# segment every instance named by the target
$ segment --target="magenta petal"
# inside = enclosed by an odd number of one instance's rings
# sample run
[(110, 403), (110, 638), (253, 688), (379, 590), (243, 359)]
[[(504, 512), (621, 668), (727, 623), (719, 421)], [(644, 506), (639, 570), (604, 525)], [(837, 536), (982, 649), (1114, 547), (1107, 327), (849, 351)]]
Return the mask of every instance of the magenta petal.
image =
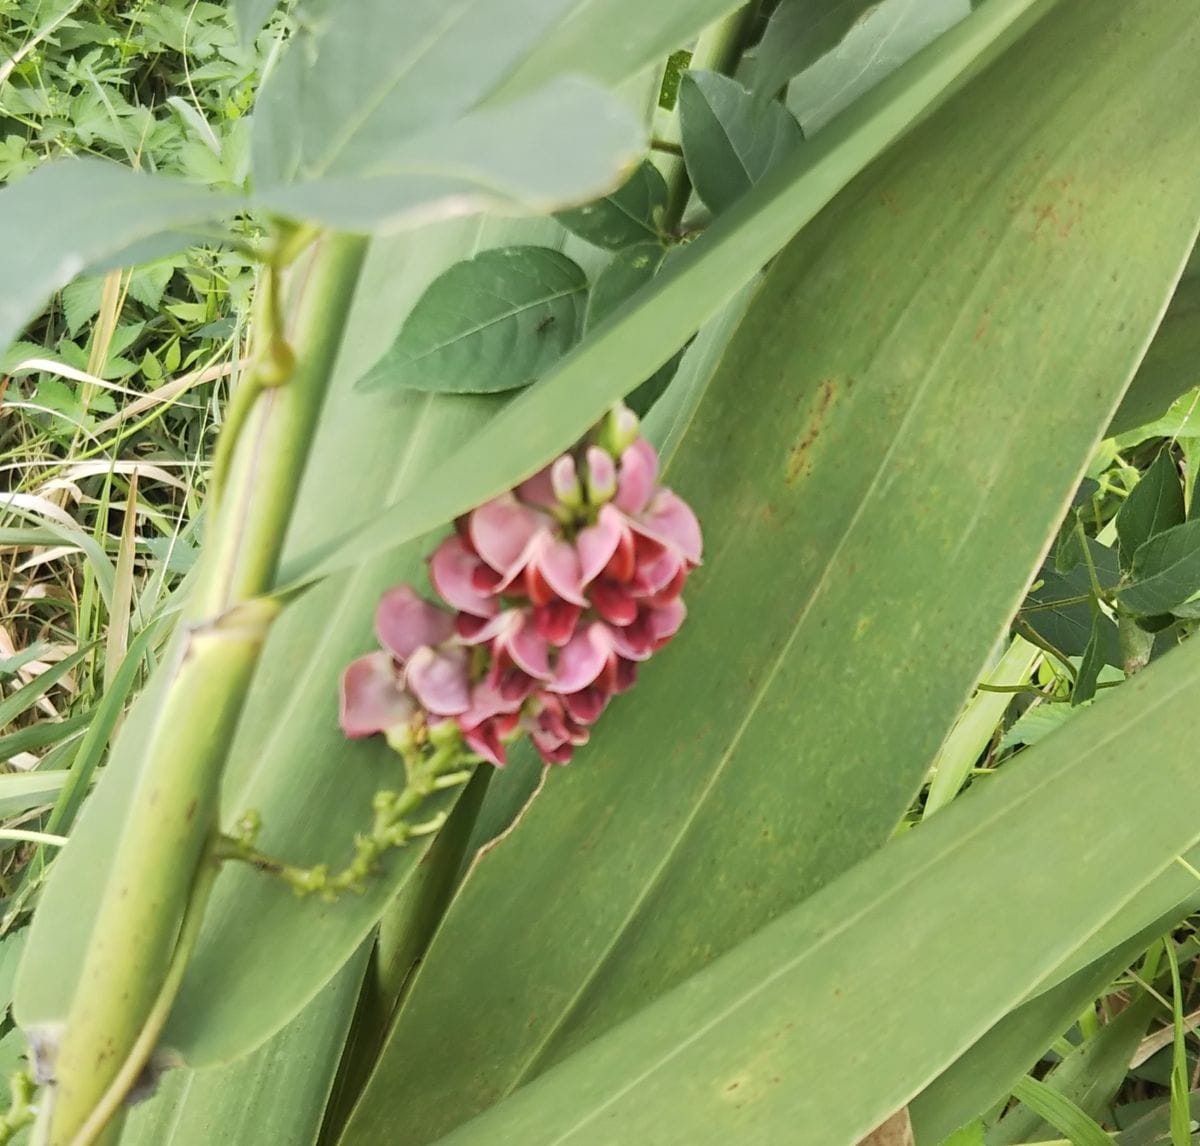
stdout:
[(639, 607), (627, 588), (600, 578), (590, 586), (591, 602), (597, 613), (605, 620), (613, 624), (622, 626), (630, 624), (636, 619)]
[(621, 454), (619, 476), (615, 504), (626, 513), (639, 514), (646, 508), (654, 491), (658, 473), (658, 457), (652, 445), (645, 438), (638, 438)]
[(387, 591), (380, 600), (375, 617), (375, 628), (380, 643), (398, 659), (403, 662), (419, 647), (441, 644), (454, 633), (454, 618), (417, 594), (410, 585), (404, 584)]
[(635, 622), (625, 627), (614, 627), (609, 630), (611, 640), (614, 648), (621, 657), (634, 661), (643, 661), (648, 659), (653, 651), (654, 639), (650, 625), (649, 610), (643, 610)]
[(581, 725), (589, 725), (595, 722), (607, 706), (609, 695), (601, 688), (591, 686), (578, 692), (563, 695), (563, 703), (571, 719)]
[(575, 546), (563, 540), (552, 539), (548, 538), (540, 547), (540, 551), (534, 559), (544, 580), (559, 598), (581, 607), (588, 605), (582, 590), (583, 583), (580, 558)]
[(549, 661), (549, 647), (546, 638), (539, 633), (531, 615), (518, 613), (519, 624), (515, 624), (507, 636), (505, 643), (510, 656), (515, 664), (527, 674), (540, 680), (549, 681), (553, 676)]
[(673, 548), (694, 565), (700, 562), (702, 550), (702, 538), (699, 524), (692, 509), (670, 489), (660, 489), (646, 512), (633, 525), (634, 529), (654, 540)]
[(675, 635), (681, 626), (686, 616), (686, 609), (681, 598), (677, 598), (664, 605), (649, 610), (648, 621), (652, 639), (657, 647)]
[(459, 716), (459, 723), (464, 727), (473, 727), (497, 715), (515, 712), (520, 708), (520, 702), (515, 703), (505, 698), (497, 687), (486, 681), (481, 681), (472, 686), (470, 693), (470, 707)]
[(497, 731), (489, 720), (476, 727), (464, 729), (463, 734), (464, 741), (473, 752), (497, 767), (504, 767), (506, 763), (506, 751)]
[(686, 566), (681, 555), (669, 549), (664, 549), (659, 555), (647, 561), (643, 561), (638, 565), (633, 582), (633, 589), (640, 597), (653, 595), (665, 589)]
[(613, 556), (628, 528), (626, 517), (612, 504), (607, 504), (599, 512), (596, 524), (583, 529), (576, 539), (576, 549), (579, 556), (582, 585), (590, 584), (605, 568)]
[(543, 514), (518, 502), (512, 493), (507, 493), (484, 504), (471, 513), (468, 527), (471, 542), (481, 558), (496, 571), (510, 575), (532, 539), (549, 524), (549, 519)]
[(574, 693), (593, 683), (600, 675), (612, 654), (613, 643), (607, 627), (598, 621), (578, 630), (575, 636), (559, 651), (555, 667), (555, 675), (552, 687), (558, 693)]
[(481, 564), (479, 558), (471, 553), (459, 536), (454, 534), (446, 538), (437, 548), (431, 558), (429, 569), (431, 582), (439, 595), (455, 608), (476, 617), (487, 618), (497, 613), (498, 605), (494, 598), (480, 594), (474, 584), (473, 573)]
[(352, 738), (365, 737), (397, 727), (409, 721), (416, 712), (416, 706), (400, 682), (389, 653), (378, 651), (353, 661), (344, 671), (341, 682), (340, 723), (345, 735)]
[(553, 509), (559, 501), (552, 483), (552, 466), (546, 466), (532, 477), (521, 483), (517, 488), (518, 498), (525, 503), (547, 509)]
[(441, 716), (457, 716), (470, 708), (470, 685), (468, 673), (468, 652), (463, 648), (435, 649), (424, 647), (415, 651), (406, 666), (405, 674), (409, 689), (429, 712)]

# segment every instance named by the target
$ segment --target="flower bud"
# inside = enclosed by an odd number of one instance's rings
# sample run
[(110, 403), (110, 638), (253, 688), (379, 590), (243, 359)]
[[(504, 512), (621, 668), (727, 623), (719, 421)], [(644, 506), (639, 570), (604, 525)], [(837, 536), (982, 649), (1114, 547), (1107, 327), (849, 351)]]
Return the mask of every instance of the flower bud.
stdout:
[(600, 447), (592, 446), (586, 450), (587, 470), (587, 492), (589, 504), (595, 507), (605, 504), (615, 496), (617, 488), (617, 470), (612, 456)]
[(571, 509), (581, 508), (583, 503), (583, 493), (578, 476), (574, 459), (570, 454), (564, 454), (555, 461), (551, 468), (551, 484), (555, 495), (559, 503)]
[(600, 425), (596, 438), (597, 444), (615, 458), (619, 458), (622, 454), (638, 437), (640, 426), (639, 420), (634, 412), (621, 402), (613, 407)]

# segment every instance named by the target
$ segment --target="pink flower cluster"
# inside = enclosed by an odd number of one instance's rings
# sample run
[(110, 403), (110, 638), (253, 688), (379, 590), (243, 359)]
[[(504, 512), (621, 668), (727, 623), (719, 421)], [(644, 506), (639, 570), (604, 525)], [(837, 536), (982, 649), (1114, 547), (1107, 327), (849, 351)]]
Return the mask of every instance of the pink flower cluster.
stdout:
[(547, 763), (567, 763), (613, 696), (632, 686), (639, 666), (674, 636), (686, 615), (680, 595), (688, 574), (701, 561), (702, 537), (694, 513), (675, 493), (657, 484), (658, 458), (651, 444), (639, 436), (637, 418), (619, 405), (589, 438), (520, 486), (465, 515), (429, 559), (430, 583), (453, 613), (420, 597), (408, 584), (385, 593), (375, 616), (381, 649), (352, 662), (342, 677), (341, 725), (350, 738), (382, 733), (401, 743), (420, 727), (454, 721), (470, 751), (498, 766), (505, 764), (507, 744), (526, 731)]

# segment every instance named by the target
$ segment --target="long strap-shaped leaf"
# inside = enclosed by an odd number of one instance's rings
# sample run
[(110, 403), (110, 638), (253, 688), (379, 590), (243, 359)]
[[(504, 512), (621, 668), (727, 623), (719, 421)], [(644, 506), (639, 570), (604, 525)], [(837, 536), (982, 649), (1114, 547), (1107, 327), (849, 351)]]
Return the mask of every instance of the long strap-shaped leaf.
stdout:
[[(848, 1146), (908, 1099), (1018, 1000), (1029, 984), (1200, 836), (1200, 780), (1191, 746), (1200, 734), (1200, 645), (1174, 653), (1122, 688), (1119, 694), (1040, 745), (990, 784), (868, 860), (666, 997), (490, 1112), (442, 1140), (445, 1146), (519, 1142), (527, 1146), (608, 1146), (616, 1141), (665, 1146), (724, 1141), (753, 1146), (779, 1142)], [(971, 971), (948, 980), (943, 968), (959, 965), (962, 951), (973, 952)]]
[[(1198, 17), (1163, 0), (1086, 4), (1072, 0), (836, 202), (769, 271), (667, 475), (695, 503), (708, 535), (707, 565), (696, 577), (688, 628), (611, 712), (579, 762), (552, 781), (512, 837), (480, 859), (430, 948), (381, 1064), (344, 1137), (361, 1146), (400, 1124), (405, 1144), (427, 1143), (628, 1016), (879, 845), (895, 825), (1023, 587), (1146, 342), (1190, 247), (1200, 209), (1193, 154), (1200, 125), (1183, 131), (1170, 112), (1179, 84), (1200, 94), (1200, 79), (1187, 54), (1197, 39)], [(1153, 196), (1156, 212), (1132, 210)]]

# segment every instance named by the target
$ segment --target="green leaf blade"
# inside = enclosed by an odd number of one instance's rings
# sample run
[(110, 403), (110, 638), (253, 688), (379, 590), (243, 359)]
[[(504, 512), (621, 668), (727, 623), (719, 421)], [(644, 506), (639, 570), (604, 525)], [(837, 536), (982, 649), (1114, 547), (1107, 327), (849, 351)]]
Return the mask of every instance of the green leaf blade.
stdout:
[(1135, 551), (1154, 536), (1184, 522), (1186, 516), (1181, 483), (1169, 450), (1163, 449), (1143, 475), (1122, 505), (1116, 517), (1116, 524), (1123, 566), (1127, 568), (1132, 564)]
[(621, 187), (597, 202), (556, 214), (558, 221), (570, 231), (594, 245), (613, 250), (659, 240), (657, 217), (667, 203), (667, 185), (656, 167), (647, 160), (642, 163)]
[(682, 144), (687, 166), (697, 193), (709, 209), (718, 213), (728, 208), (804, 140), (800, 127), (783, 106), (775, 101), (757, 109), (750, 94), (735, 81), (716, 72), (689, 71), (682, 76), (679, 92)]
[(561, 252), (548, 248), (525, 246), (490, 250), (448, 269), (428, 289), (408, 316), (395, 343), (358, 384), (366, 391), (397, 387), (437, 393), (494, 393), (526, 386), (544, 373), (578, 339), (587, 295), (587, 279), (580, 267)]
[(1130, 577), (1131, 583), (1119, 591), (1118, 599), (1122, 606), (1133, 613), (1146, 616), (1168, 613), (1185, 603), (1200, 590), (1200, 519), (1194, 519), (1157, 534), (1141, 545), (1133, 555)]

